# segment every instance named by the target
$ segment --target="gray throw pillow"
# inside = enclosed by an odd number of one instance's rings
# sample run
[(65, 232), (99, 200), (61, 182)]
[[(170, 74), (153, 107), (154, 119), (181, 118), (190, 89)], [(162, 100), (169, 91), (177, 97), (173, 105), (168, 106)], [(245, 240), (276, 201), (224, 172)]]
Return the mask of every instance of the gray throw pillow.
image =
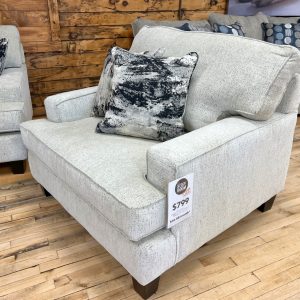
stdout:
[(270, 23), (262, 23), (262, 26), (264, 35), (264, 39), (265, 41), (281, 45), (290, 45), (295, 47), (299, 49), (300, 51), (300, 18), (297, 23), (276, 24)]
[[(172, 21), (170, 20), (166, 21), (150, 20), (141, 18), (137, 18), (132, 25), (132, 30), (135, 37), (139, 31), (145, 26), (160, 26), (178, 28), (182, 30), (189, 31), (193, 31), (195, 30), (200, 31), (211, 32), (212, 30), (210, 25), (208, 21), (206, 20), (193, 21), (185, 20), (178, 20)], [(191, 28), (195, 28), (194, 29), (186, 30), (187, 27)], [(185, 29), (179, 28), (183, 26), (184, 26)]]
[[(106, 109), (112, 90), (112, 82), (111, 82), (113, 74), (113, 58), (111, 53), (111, 49), (110, 49), (106, 58), (104, 62), (104, 65), (102, 73), (99, 82), (97, 91), (95, 97), (95, 102), (91, 116), (94, 117), (100, 117), (105, 115)], [(148, 55), (159, 56), (163, 56), (164, 52), (165, 52), (165, 48), (159, 48), (159, 49), (149, 52), (151, 51), (144, 51), (143, 54)]]
[(198, 59), (198, 55), (194, 52), (181, 57), (168, 57), (164, 58), (132, 53), (117, 47), (114, 47), (111, 52), (114, 64), (113, 68), (112, 89), (112, 93), (105, 116), (104, 120), (97, 125), (96, 132), (102, 133), (126, 135), (163, 141), (176, 137), (184, 133), (183, 117), (190, 79)]
[(261, 24), (265, 22), (267, 23), (268, 21), (268, 17), (262, 13), (260, 12), (253, 16), (243, 16), (225, 15), (217, 13), (213, 13), (209, 15), (209, 21), (212, 27), (214, 23), (218, 24), (231, 25), (237, 22), (242, 26), (244, 32), (246, 37), (262, 40), (263, 36), (262, 27), (261, 29)]
[(0, 38), (0, 75), (1, 75), (5, 66), (6, 55), (8, 46), (8, 40), (5, 38)]
[(214, 32), (227, 34), (231, 34), (237, 36), (245, 36), (245, 34), (243, 30), (241, 25), (237, 22), (233, 23), (235, 24), (229, 25), (223, 25), (215, 23), (212, 27), (213, 27)]

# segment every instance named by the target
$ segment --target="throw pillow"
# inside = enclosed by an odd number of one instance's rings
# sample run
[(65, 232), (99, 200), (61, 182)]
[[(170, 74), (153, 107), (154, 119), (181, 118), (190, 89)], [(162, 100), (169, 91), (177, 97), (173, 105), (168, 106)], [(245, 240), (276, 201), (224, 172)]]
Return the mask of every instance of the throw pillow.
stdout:
[(241, 25), (237, 22), (233, 23), (235, 24), (229, 25), (224, 25), (216, 24), (218, 23), (213, 24), (213, 28), (214, 32), (222, 33), (227, 34), (231, 34), (237, 36), (245, 36), (245, 34), (243, 30)]
[(261, 13), (258, 13), (254, 16), (244, 16), (226, 15), (218, 13), (211, 13), (209, 16), (209, 21), (212, 26), (216, 23), (219, 24), (230, 25), (236, 23), (234, 22), (238, 22), (242, 27), (246, 37), (262, 40), (262, 32), (261, 23), (266, 22), (268, 22), (268, 18), (267, 16), (260, 12)]
[(283, 45), (289, 45), (294, 46), (300, 50), (300, 19), (299, 19), (297, 24), (292, 23), (280, 24), (266, 23), (262, 23), (263, 33), (264, 40), (268, 42)]
[(0, 38), (0, 76), (2, 73), (5, 65), (6, 53), (7, 53), (8, 41), (6, 38)]
[(116, 47), (111, 50), (114, 57), (114, 62), (112, 84), (112, 93), (105, 116), (104, 120), (97, 125), (96, 132), (100, 133), (119, 134), (158, 140), (163, 141), (176, 137), (184, 133), (183, 117), (190, 79), (198, 59), (197, 53), (192, 52), (182, 57), (167, 57), (167, 58), (148, 56), (140, 54), (134, 54), (125, 50)]
[[(100, 117), (105, 115), (106, 108), (112, 91), (111, 86), (111, 82), (113, 74), (113, 69), (112, 71), (113, 63), (113, 58), (110, 50), (104, 62), (104, 65), (102, 73), (99, 82), (97, 91), (95, 97), (95, 102), (91, 116), (96, 117)], [(165, 50), (164, 48), (160, 48), (153, 52), (147, 51), (146, 51), (142, 53), (146, 55), (161, 56), (164, 54)]]

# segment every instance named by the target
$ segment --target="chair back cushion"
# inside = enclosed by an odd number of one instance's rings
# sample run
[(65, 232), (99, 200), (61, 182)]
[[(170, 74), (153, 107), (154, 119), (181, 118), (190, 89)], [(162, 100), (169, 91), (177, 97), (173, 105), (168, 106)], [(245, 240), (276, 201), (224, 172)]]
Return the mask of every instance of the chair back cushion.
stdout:
[(252, 39), (232, 35), (204, 32), (187, 32), (172, 28), (160, 27), (144, 27), (134, 39), (131, 51), (138, 52), (155, 49), (159, 47), (166, 48), (165, 56), (182, 56), (190, 52), (197, 52), (199, 57), (197, 65), (191, 79), (184, 119), (185, 129), (193, 130), (231, 115), (241, 115), (252, 120), (266, 120), (270, 118), (281, 101), (290, 82), (296, 73), (300, 73), (300, 53), (295, 47), (276, 45)]
[(6, 38), (8, 41), (8, 46), (5, 63), (5, 68), (17, 68), (21, 67), (23, 59), (23, 55), (21, 52), (20, 37), (19, 33), (16, 27), (11, 25), (0, 25), (0, 38)]

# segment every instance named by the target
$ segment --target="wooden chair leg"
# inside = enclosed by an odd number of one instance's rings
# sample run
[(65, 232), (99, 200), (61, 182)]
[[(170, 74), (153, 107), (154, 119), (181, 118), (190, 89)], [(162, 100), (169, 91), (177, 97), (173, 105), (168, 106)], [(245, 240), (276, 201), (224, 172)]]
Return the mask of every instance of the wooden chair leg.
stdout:
[(269, 200), (263, 204), (259, 207), (258, 208), (259, 211), (264, 212), (265, 212), (271, 209), (275, 200), (276, 196), (276, 195), (274, 196)]
[(42, 186), (41, 186), (44, 192), (46, 197), (51, 197), (52, 195)]
[(25, 172), (25, 163), (22, 159), (21, 161), (17, 161), (9, 162), (9, 165), (14, 175), (15, 174), (24, 174)]
[(137, 282), (135, 278), (132, 277), (134, 290), (144, 299), (147, 299), (157, 291), (159, 284), (160, 277), (157, 278), (148, 284), (144, 286)]

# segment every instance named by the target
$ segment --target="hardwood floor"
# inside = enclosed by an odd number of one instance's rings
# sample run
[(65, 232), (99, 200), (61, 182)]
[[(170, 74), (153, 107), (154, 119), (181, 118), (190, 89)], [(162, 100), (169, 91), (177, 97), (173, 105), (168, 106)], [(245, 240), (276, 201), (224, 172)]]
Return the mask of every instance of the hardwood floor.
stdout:
[[(99, 245), (52, 197), (46, 199), (41, 188), (33, 179), (0, 187), (0, 299), (113, 299), (140, 299), (133, 289), (130, 277), (124, 268)], [(296, 300), (300, 299), (300, 121), (298, 123), (285, 191), (278, 196), (272, 210), (263, 214), (257, 210), (225, 232), (208, 243), (162, 276), (157, 294), (150, 298), (163, 300), (186, 299), (283, 299)]]

